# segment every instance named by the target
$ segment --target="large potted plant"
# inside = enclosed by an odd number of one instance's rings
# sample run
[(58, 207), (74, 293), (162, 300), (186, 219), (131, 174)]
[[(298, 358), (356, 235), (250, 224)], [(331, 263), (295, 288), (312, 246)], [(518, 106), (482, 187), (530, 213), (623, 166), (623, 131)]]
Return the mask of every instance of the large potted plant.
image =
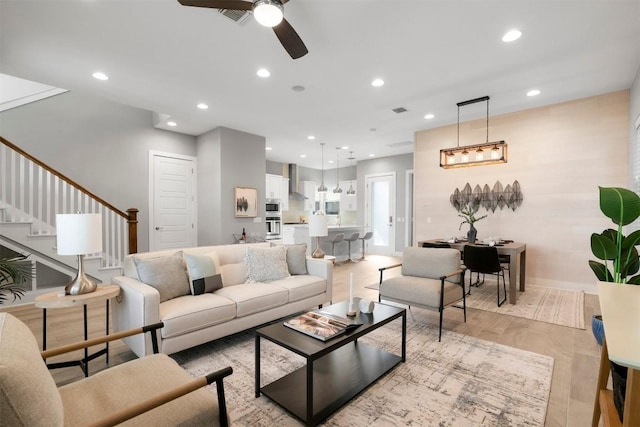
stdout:
[[(623, 227), (632, 223), (640, 217), (640, 197), (634, 192), (628, 189), (613, 187), (599, 187), (600, 208), (603, 214), (616, 225), (616, 229), (606, 229), (601, 233), (592, 233), (591, 238), (591, 248), (593, 255), (601, 261), (590, 260), (589, 264), (599, 281), (636, 285), (640, 284), (640, 260), (636, 245), (640, 244), (640, 230), (634, 231), (626, 237), (623, 233)], [(622, 417), (626, 387), (626, 381), (627, 369), (612, 362), (611, 367), (614, 386), (614, 402), (620, 418)], [(592, 320), (592, 329), (598, 343), (602, 345), (604, 333), (601, 316), (594, 316)]]
[(25, 290), (20, 285), (27, 281), (29, 278), (33, 277), (33, 265), (29, 262), (25, 262), (28, 256), (23, 254), (13, 255), (3, 255), (0, 255), (0, 304), (3, 304), (7, 299), (9, 295), (13, 297), (12, 301), (19, 299), (25, 294)]

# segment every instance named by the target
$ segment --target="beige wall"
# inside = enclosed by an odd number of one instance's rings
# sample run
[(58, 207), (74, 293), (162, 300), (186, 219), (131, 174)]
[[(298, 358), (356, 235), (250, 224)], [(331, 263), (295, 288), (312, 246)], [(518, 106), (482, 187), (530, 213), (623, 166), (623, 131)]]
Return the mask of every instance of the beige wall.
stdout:
[[(456, 146), (456, 125), (417, 132), (414, 161), (415, 181), (415, 241), (465, 235), (468, 228), (466, 224), (458, 231), (461, 219), (448, 201), (455, 188), (461, 189), (467, 183), (493, 186), (497, 180), (505, 186), (518, 179), (524, 196), (524, 203), (515, 211), (498, 209), (487, 218), (477, 223), (478, 237), (498, 236), (527, 243), (527, 283), (595, 291), (595, 279), (587, 263), (591, 257), (590, 234), (611, 226), (599, 211), (597, 186), (627, 186), (629, 122), (629, 91), (623, 91), (490, 118), (489, 141), (505, 140), (509, 146), (508, 164), (444, 170), (439, 167), (439, 149)], [(484, 142), (486, 129), (485, 119), (460, 124), (460, 146)]]

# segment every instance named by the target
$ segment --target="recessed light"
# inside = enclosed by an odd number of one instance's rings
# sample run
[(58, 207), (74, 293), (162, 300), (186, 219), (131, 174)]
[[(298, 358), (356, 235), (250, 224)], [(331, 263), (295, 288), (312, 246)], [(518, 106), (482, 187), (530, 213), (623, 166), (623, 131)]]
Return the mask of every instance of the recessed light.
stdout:
[(541, 91), (537, 89), (533, 89), (533, 90), (528, 91), (526, 95), (530, 97), (536, 96), (540, 94), (541, 92)]
[(369, 157), (375, 157), (375, 154), (371, 153), (370, 155), (369, 153)]
[(105, 81), (109, 79), (109, 78), (105, 73), (99, 72), (94, 72), (92, 75), (94, 78), (100, 80)]
[(331, 164), (335, 162), (332, 160), (328, 160), (328, 164), (329, 163)]
[(426, 119), (433, 119), (435, 117), (434, 114), (428, 113), (430, 114), (427, 114), (423, 117)]
[(520, 31), (516, 29), (512, 29), (503, 35), (502, 40), (504, 42), (511, 42), (516, 40), (520, 38), (522, 34), (521, 31)]
[(267, 69), (263, 68), (262, 68), (258, 70), (257, 73), (258, 76), (264, 78), (268, 77), (271, 75), (269, 71)]
[(308, 156), (305, 154), (301, 154), (300, 156), (301, 158), (305, 158)]
[(173, 127), (177, 126), (177, 123), (174, 121), (168, 121), (167, 124), (168, 126)]
[(310, 135), (306, 138), (309, 140), (315, 140), (315, 136), (311, 135)]
[(272, 147), (266, 147), (266, 149), (265, 147), (266, 151), (271, 151), (272, 149)]
[(371, 83), (372, 86), (376, 87), (380, 87), (384, 85), (384, 81), (382, 79), (378, 78), (375, 78)]
[(199, 103), (198, 105), (197, 103), (197, 108), (201, 109), (202, 110), (207, 110), (209, 108), (207, 104), (203, 103)]

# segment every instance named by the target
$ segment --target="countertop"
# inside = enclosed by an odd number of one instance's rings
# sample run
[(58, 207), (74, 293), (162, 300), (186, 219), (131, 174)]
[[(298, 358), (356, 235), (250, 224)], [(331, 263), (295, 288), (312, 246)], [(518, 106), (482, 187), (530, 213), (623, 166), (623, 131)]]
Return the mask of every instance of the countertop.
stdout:
[[(353, 229), (360, 229), (364, 227), (361, 225), (328, 225), (328, 229), (331, 230)], [(283, 227), (289, 226), (294, 227), (303, 227), (308, 228), (309, 224), (307, 223), (295, 223), (293, 224), (284, 224)]]

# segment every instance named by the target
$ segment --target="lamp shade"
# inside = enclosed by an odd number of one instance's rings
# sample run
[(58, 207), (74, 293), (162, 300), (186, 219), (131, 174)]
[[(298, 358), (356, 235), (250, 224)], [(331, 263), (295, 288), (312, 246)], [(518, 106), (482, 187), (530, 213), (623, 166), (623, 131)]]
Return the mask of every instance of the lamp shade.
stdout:
[(102, 251), (102, 218), (100, 213), (94, 213), (90, 214), (56, 214), (56, 229), (57, 253), (60, 255), (79, 255), (95, 253)]
[(309, 218), (309, 236), (314, 237), (327, 236), (328, 234), (327, 218), (326, 215), (311, 215)]

